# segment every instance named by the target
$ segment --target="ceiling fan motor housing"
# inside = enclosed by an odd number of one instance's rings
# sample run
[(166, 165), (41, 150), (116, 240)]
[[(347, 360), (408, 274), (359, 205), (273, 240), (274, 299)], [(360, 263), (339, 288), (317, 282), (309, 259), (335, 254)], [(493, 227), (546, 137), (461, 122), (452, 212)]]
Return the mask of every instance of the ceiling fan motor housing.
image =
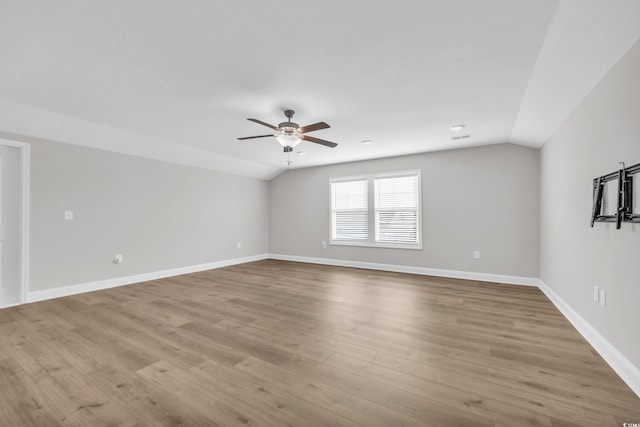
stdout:
[(288, 121), (289, 122), (283, 122), (278, 125), (278, 128), (281, 130), (291, 129), (292, 130), (297, 130), (299, 127), (300, 126), (296, 123)]
[(299, 127), (298, 123), (291, 122), (291, 120), (296, 111), (289, 109), (284, 111), (284, 115), (288, 118), (288, 122), (284, 122), (280, 123), (278, 127), (281, 128), (291, 128), (298, 129)]

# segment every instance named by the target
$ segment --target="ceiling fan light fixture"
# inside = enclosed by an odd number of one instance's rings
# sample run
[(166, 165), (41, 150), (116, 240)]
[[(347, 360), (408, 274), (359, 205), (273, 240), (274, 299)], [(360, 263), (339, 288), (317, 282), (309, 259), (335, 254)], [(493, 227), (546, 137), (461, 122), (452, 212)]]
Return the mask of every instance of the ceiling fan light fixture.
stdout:
[(281, 134), (276, 136), (276, 140), (284, 147), (294, 147), (298, 145), (301, 141), (301, 137), (297, 134), (296, 129), (288, 128), (281, 129)]

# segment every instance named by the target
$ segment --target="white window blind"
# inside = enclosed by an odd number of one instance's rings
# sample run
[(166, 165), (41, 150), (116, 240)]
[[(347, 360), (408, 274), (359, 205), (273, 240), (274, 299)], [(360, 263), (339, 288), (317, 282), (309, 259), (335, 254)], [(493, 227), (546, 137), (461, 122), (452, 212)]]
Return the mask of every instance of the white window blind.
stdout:
[(374, 178), (375, 198), (375, 241), (385, 243), (418, 244), (418, 177), (415, 173), (411, 175)]
[(367, 179), (357, 179), (359, 180), (332, 182), (331, 186), (332, 202), (332, 240), (351, 240), (360, 241), (368, 239), (368, 198)]
[(421, 221), (420, 170), (393, 173), (377, 174), (364, 177), (334, 178), (330, 181), (331, 187), (331, 244), (390, 247), (421, 249)]

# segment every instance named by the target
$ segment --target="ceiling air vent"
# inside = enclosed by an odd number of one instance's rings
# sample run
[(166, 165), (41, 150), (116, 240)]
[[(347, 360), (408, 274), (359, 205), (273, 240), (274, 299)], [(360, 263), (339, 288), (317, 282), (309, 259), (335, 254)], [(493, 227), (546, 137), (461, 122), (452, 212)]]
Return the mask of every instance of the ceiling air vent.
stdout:
[(467, 135), (452, 136), (451, 139), (455, 141), (455, 140), (459, 140), (471, 138), (474, 135), (470, 134), (465, 134)]

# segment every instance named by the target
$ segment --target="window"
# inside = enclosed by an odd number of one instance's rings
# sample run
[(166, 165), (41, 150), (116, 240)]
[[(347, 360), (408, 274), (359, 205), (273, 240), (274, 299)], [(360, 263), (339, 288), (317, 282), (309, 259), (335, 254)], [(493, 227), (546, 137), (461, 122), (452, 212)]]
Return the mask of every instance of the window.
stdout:
[(421, 180), (420, 171), (403, 172), (331, 179), (331, 244), (408, 248), (421, 249), (420, 184)]
[(364, 241), (368, 240), (368, 199), (367, 180), (365, 179), (352, 180), (332, 183), (332, 240), (357, 241)]

